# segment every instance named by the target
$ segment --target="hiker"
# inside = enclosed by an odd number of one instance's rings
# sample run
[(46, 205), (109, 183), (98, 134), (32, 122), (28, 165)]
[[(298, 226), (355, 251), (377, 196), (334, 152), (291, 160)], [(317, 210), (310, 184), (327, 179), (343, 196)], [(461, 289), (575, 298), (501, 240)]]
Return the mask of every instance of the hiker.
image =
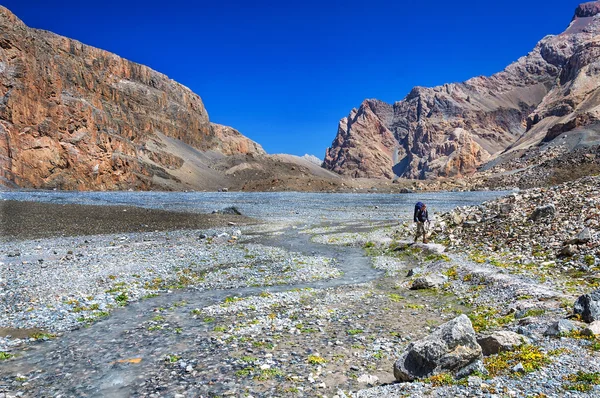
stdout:
[(414, 221), (417, 227), (416, 229), (416, 233), (414, 241), (416, 243), (420, 236), (423, 235), (423, 243), (428, 244), (427, 237), (427, 233), (426, 222), (429, 223), (427, 208), (426, 204), (422, 203), (423, 202), (418, 202), (415, 206), (414, 217)]

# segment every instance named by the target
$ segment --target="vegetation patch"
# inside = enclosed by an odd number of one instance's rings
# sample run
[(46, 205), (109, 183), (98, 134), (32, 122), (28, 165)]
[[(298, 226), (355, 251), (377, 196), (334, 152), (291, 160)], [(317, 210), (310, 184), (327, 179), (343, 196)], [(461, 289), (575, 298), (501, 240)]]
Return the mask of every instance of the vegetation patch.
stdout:
[(600, 385), (600, 373), (596, 372), (588, 373), (589, 372), (578, 371), (577, 373), (566, 376), (564, 378), (568, 383), (563, 384), (563, 389), (568, 390), (582, 392), (590, 392), (593, 388), (594, 385)]
[(485, 331), (485, 330), (506, 325), (514, 320), (514, 314), (509, 314), (505, 316), (498, 316), (499, 310), (489, 307), (476, 307), (468, 316), (472, 323), (474, 330), (477, 332)]
[(435, 387), (448, 386), (456, 384), (455, 380), (450, 374), (446, 373), (441, 373), (427, 378), (423, 380), (423, 382), (428, 383)]
[(260, 374), (255, 378), (260, 381), (264, 381), (269, 380), (275, 377), (281, 377), (285, 374), (279, 369), (275, 368), (271, 368), (267, 369), (261, 369)]
[(494, 355), (489, 356), (484, 358), (485, 368), (488, 370), (490, 377), (495, 377), (501, 375), (508, 374), (509, 370), (518, 364), (521, 363), (526, 373), (532, 372), (550, 364), (551, 362), (550, 356), (541, 351), (540, 347), (526, 344), (518, 347), (513, 351), (507, 351)]
[(12, 354), (0, 351), (0, 360), (7, 360), (14, 357)]

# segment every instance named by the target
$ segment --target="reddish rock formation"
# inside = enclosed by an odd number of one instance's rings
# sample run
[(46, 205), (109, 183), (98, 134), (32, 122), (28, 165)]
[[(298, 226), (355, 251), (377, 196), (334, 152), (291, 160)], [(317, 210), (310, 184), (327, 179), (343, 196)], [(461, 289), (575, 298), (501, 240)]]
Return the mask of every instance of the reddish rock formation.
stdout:
[(0, 183), (32, 188), (89, 189), (124, 189), (177, 188), (185, 163), (193, 162), (194, 153), (208, 151), (224, 155), (242, 154), (259, 155), (264, 153), (261, 147), (231, 128), (210, 123), (208, 116), (200, 97), (184, 86), (145, 66), (128, 61), (110, 53), (46, 31), (28, 28), (6, 8), (0, 7)]
[[(491, 77), (478, 77), (459, 84), (449, 84), (433, 88), (415, 87), (405, 99), (391, 105), (375, 100), (365, 100), (358, 109), (353, 109), (348, 117), (341, 120), (336, 137), (326, 154), (323, 166), (340, 174), (358, 177), (374, 177), (389, 178), (395, 176), (423, 179), (438, 176), (457, 176), (471, 174), (484, 163), (492, 160), (496, 163), (519, 154), (519, 150), (553, 139), (566, 132), (598, 123), (600, 98), (600, 1), (580, 5), (569, 28), (561, 35), (546, 37), (527, 55)], [(598, 134), (598, 129), (591, 129), (592, 134)]]

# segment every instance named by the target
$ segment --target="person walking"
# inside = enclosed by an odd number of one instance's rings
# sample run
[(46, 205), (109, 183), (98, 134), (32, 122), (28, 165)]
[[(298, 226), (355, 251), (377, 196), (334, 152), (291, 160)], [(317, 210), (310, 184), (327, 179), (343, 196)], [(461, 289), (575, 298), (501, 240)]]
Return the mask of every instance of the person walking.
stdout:
[(414, 221), (417, 227), (416, 229), (416, 233), (414, 241), (416, 243), (421, 235), (423, 235), (423, 243), (426, 244), (428, 243), (427, 236), (427, 228), (425, 223), (429, 223), (427, 208), (426, 204), (422, 203), (423, 202), (418, 202), (415, 206), (414, 217)]

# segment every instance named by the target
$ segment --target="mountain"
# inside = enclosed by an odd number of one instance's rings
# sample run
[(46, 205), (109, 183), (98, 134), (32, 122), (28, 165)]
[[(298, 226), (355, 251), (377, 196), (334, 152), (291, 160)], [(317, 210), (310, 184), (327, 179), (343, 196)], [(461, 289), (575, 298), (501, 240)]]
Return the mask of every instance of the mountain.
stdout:
[(200, 97), (184, 86), (145, 66), (128, 61), (113, 54), (46, 31), (29, 28), (6, 8), (0, 6), (0, 184), (31, 188), (77, 189), (82, 190), (216, 188), (229, 183), (223, 174), (214, 170), (212, 165), (231, 156), (261, 156), (266, 153), (260, 146), (232, 128), (211, 123)]
[(470, 175), (482, 166), (490, 168), (511, 161), (529, 151), (560, 140), (568, 152), (582, 146), (600, 145), (600, 0), (579, 5), (566, 32), (543, 38), (530, 53), (491, 77), (477, 77), (462, 83), (447, 84), (432, 88), (416, 87), (401, 101), (391, 104), (374, 99), (366, 100), (339, 123), (337, 134), (325, 157), (323, 167), (340, 174), (355, 177), (392, 178), (396, 176), (414, 179)]

